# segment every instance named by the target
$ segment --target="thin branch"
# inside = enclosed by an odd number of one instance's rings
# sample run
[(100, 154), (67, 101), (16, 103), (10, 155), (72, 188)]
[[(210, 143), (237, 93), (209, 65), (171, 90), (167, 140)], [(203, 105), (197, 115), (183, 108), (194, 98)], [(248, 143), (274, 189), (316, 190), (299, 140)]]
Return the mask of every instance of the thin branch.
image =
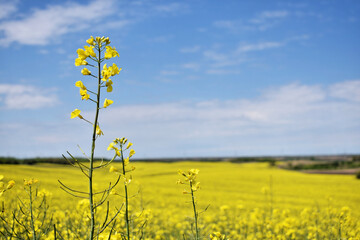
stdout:
[(62, 187), (60, 187), (62, 190), (71, 195), (75, 197), (86, 199), (89, 199), (86, 197), (84, 197), (76, 195), (68, 191)]
[(87, 195), (90, 194), (88, 192), (84, 192), (76, 190), (70, 188), (64, 184), (59, 180), (57, 181), (65, 188), (73, 192), (74, 192)]
[(96, 169), (103, 168), (107, 166), (111, 163), (116, 159), (117, 154), (115, 153), (114, 157), (104, 165), (101, 165), (93, 168)]
[(120, 208), (119, 208), (117, 212), (113, 217), (114, 218), (110, 219), (108, 223), (102, 228), (101, 229), (99, 233), (102, 233), (107, 227), (117, 216), (120, 212), (124, 204), (123, 202)]

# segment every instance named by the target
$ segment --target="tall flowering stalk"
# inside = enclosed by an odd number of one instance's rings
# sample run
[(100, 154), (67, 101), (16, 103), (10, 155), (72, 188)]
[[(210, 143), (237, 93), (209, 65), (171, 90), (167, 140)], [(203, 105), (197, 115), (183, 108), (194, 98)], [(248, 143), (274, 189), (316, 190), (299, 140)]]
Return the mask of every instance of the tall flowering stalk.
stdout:
[[(96, 104), (94, 122), (92, 122), (86, 119), (80, 114), (82, 110), (76, 109), (71, 113), (71, 118), (79, 118), (92, 125), (93, 132), (92, 136), (91, 153), (90, 157), (88, 157), (89, 163), (88, 165), (83, 164), (74, 157), (68, 152), (72, 160), (73, 161), (69, 161), (72, 165), (81, 169), (81, 170), (88, 179), (88, 192), (85, 192), (72, 189), (68, 187), (59, 181), (62, 189), (77, 197), (85, 197), (82, 195), (87, 195), (89, 200), (90, 209), (90, 226), (89, 239), (92, 240), (106, 228), (114, 218), (107, 222), (106, 221), (97, 229), (96, 217), (95, 216), (96, 208), (103, 204), (107, 198), (110, 192), (119, 180), (120, 175), (116, 183), (103, 191), (95, 193), (93, 187), (93, 173), (95, 169), (102, 168), (110, 164), (115, 159), (116, 155), (109, 162), (105, 163), (101, 162), (99, 166), (94, 166), (94, 157), (97, 138), (103, 135), (98, 119), (100, 110), (106, 108), (114, 103), (112, 100), (105, 98), (101, 107), (101, 89), (105, 87), (107, 92), (112, 92), (113, 89), (111, 77), (118, 75), (121, 70), (114, 62), (110, 67), (105, 64), (101, 65), (104, 61), (115, 57), (119, 57), (119, 54), (115, 48), (111, 47), (109, 38), (101, 37), (92, 38), (92, 36), (86, 41), (88, 45), (87, 45), (82, 49), (77, 49), (78, 58), (75, 59), (75, 66), (85, 66), (90, 67), (90, 70), (86, 67), (81, 70), (82, 75), (97, 79), (97, 90), (89, 90), (82, 81), (76, 81), (75, 86), (79, 88), (79, 92), (82, 100), (89, 100)], [(103, 196), (97, 203), (94, 198), (98, 194)], [(92, 72), (91, 68), (93, 68), (95, 73)]]
[[(126, 233), (126, 240), (130, 240), (130, 220), (131, 222), (129, 215), (129, 199), (128, 186), (132, 180), (132, 175), (126, 173), (133, 171), (134, 169), (135, 171), (135, 167), (129, 167), (128, 165), (131, 157), (135, 154), (134, 150), (130, 148), (133, 144), (123, 137), (122, 139), (117, 138), (112, 142), (110, 143), (108, 149), (106, 150), (114, 150), (116, 155), (116, 156), (120, 157), (122, 164), (122, 169), (120, 170), (112, 166), (109, 171), (118, 173), (123, 176), (124, 182), (124, 191), (125, 197), (124, 195), (125, 205), (125, 213)], [(129, 152), (128, 157), (124, 157), (124, 152), (128, 150), (129, 149), (130, 149)], [(120, 195), (115, 192), (114, 194), (118, 195)], [(126, 149), (125, 147), (126, 144)]]
[(199, 188), (200, 190), (200, 182), (197, 181), (196, 178), (200, 170), (196, 169), (191, 169), (185, 172), (180, 170), (178, 172), (182, 177), (183, 175), (185, 182), (183, 181), (179, 179), (177, 182), (179, 184), (186, 184), (184, 183), (188, 182), (190, 188), (190, 192), (186, 190), (183, 191), (184, 194), (191, 194), (194, 216), (194, 220), (196, 235), (196, 240), (199, 240), (200, 238), (199, 230), (198, 225), (198, 219), (199, 213), (197, 212), (196, 205), (196, 200), (194, 194)]

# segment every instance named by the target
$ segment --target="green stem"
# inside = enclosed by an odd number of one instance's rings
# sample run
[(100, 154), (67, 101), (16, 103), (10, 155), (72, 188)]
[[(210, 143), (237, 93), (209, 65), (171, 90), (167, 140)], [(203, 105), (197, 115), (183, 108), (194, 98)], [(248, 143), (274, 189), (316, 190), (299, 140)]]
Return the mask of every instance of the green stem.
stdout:
[(190, 188), (191, 192), (192, 200), (194, 215), (195, 224), (196, 236), (196, 240), (197, 240), (201, 239), (199, 238), (198, 223), (198, 214), (196, 210), (196, 207), (194, 193), (192, 187), (192, 183), (190, 180)]
[(29, 193), (30, 201), (29, 206), (31, 222), (30, 221), (32, 233), (33, 237), (31, 238), (34, 240), (36, 240), (36, 233), (34, 224), (33, 209), (32, 205), (33, 201), (32, 197), (32, 193), (31, 184), (29, 187)]
[[(96, 96), (97, 94), (97, 105), (94, 124), (93, 126), (93, 130), (92, 145), (90, 163), (89, 174), (89, 198), (91, 217), (91, 221), (90, 238), (88, 239), (92, 240), (94, 239), (95, 223), (94, 201), (93, 187), (93, 183), (94, 155), (95, 149), (96, 133), (96, 129), (98, 122), (99, 109), (100, 95), (101, 75), (101, 65), (100, 60), (98, 63), (98, 90)], [(99, 56), (99, 59), (101, 58), (101, 52), (99, 48), (98, 52)]]
[[(128, 193), (126, 179), (124, 184), (125, 190), (125, 217), (127, 232), (127, 239), (130, 240), (130, 233), (129, 224), (128, 201)], [(125, 179), (125, 173), (126, 173), (125, 169), (125, 165), (123, 155), (122, 143), (121, 145), (120, 148), (121, 153), (121, 157), (123, 170), (123, 175)]]

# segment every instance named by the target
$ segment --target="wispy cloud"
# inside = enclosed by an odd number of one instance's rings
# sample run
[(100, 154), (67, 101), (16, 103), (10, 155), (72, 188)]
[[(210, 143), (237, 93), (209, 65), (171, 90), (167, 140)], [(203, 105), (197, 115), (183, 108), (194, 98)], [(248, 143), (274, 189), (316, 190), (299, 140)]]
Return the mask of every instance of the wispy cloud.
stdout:
[(45, 107), (49, 107), (53, 106), (58, 103), (58, 99), (55, 93), (54, 94), (54, 89), (41, 89), (33, 86), (17, 84), (0, 84), (0, 103), (3, 103), (5, 109), (36, 109)]
[(348, 100), (356, 101), (360, 102), (360, 80), (351, 80), (335, 84), (329, 87), (329, 95), (336, 98)]
[(285, 44), (282, 42), (259, 42), (261, 43), (253, 44), (242, 44), (237, 50), (237, 52), (246, 52), (255, 51), (259, 51), (267, 49), (276, 48), (283, 46)]
[(16, 12), (17, 8), (17, 5), (18, 1), (17, 0), (9, 1), (5, 0), (1, 0), (0, 3), (0, 20), (8, 17), (15, 12)]
[[(360, 107), (359, 102), (360, 80), (339, 82), (330, 86), (314, 85), (307, 85), (296, 83), (265, 89), (262, 94), (254, 98), (248, 99), (219, 100), (215, 99), (204, 101), (185, 101), (168, 103), (112, 106), (101, 114), (100, 123), (105, 135), (99, 140), (98, 151), (99, 156), (108, 156), (106, 149), (108, 143), (115, 137), (126, 136), (136, 144), (137, 157), (166, 157), (193, 156), (263, 155), (272, 154), (310, 154), (356, 152), (360, 146)], [(25, 155), (30, 153), (45, 156), (59, 155), (74, 144), (86, 145), (88, 136), (88, 126), (83, 124), (80, 120), (70, 123), (70, 119), (63, 118), (60, 122), (30, 127), (14, 123), (0, 125), (0, 132), (9, 137), (10, 143), (2, 143), (3, 147), (8, 149), (10, 155)], [(29, 143), (22, 153), (18, 148), (8, 145), (25, 136), (29, 136), (24, 141)], [(83, 111), (83, 117), (93, 116), (93, 112)], [(76, 148), (68, 150), (77, 152)]]
[[(275, 149), (272, 153), (280, 153), (281, 148), (287, 148), (294, 153), (304, 145), (314, 145), (309, 148), (315, 152), (326, 152), (327, 147), (337, 145), (339, 140), (330, 129), (340, 129), (338, 138), (342, 139), (346, 133), (349, 139), (354, 139), (354, 146), (360, 146), (360, 139), (357, 134), (360, 129), (360, 115), (359, 94), (351, 95), (344, 101), (329, 98), (334, 88), (347, 89), (353, 87), (355, 92), (360, 92), (360, 81), (342, 82), (327, 87), (319, 85), (306, 85), (295, 83), (265, 90), (262, 95), (252, 99), (236, 99), (229, 101), (212, 100), (199, 102), (179, 102), (150, 105), (131, 105), (113, 108), (104, 114), (102, 123), (110, 128), (105, 130), (116, 129), (117, 120), (125, 113), (132, 117), (123, 121), (127, 129), (112, 130), (113, 135), (119, 134), (124, 131), (128, 131), (136, 140), (141, 142), (143, 150), (149, 151), (153, 154), (164, 151), (162, 146), (170, 147), (166, 154), (171, 154), (171, 150), (175, 150), (177, 154), (181, 154), (177, 148), (182, 148), (196, 142), (208, 147), (202, 149), (190, 149), (192, 155), (205, 155), (214, 151), (214, 139), (221, 139), (223, 144), (228, 146), (233, 151), (245, 148), (257, 149), (259, 154), (267, 152), (267, 148), (261, 146), (270, 144)], [(227, 154), (219, 150), (216, 154), (221, 155)], [(157, 140), (147, 142), (150, 138)], [(297, 145), (300, 140), (303, 145)], [(269, 143), (267, 139), (272, 139)]]
[(175, 13), (180, 11), (184, 11), (183, 10), (188, 7), (187, 6), (183, 4), (179, 3), (170, 3), (168, 4), (155, 5), (154, 7), (154, 10), (158, 12), (169, 13)]
[(274, 26), (278, 23), (283, 20), (291, 14), (285, 10), (275, 10), (273, 11), (265, 11), (261, 12), (253, 17), (249, 19), (226, 20), (219, 20), (214, 22), (213, 24), (215, 27), (225, 29), (231, 32), (236, 33), (243, 31), (247, 31), (251, 30), (252, 31), (256, 30), (263, 31), (268, 29)]
[(36, 9), (29, 15), (17, 20), (8, 20), (0, 22), (0, 30), (2, 37), (0, 41), (4, 46), (14, 42), (27, 45), (45, 45), (63, 35), (70, 32), (74, 32), (85, 29), (100, 21), (105, 17), (114, 13), (114, 0), (104, 0), (106, 1), (95, 0), (90, 3), (85, 5), (69, 2), (63, 5), (50, 5), (44, 9)]
[(264, 11), (259, 14), (254, 18), (250, 19), (249, 21), (256, 24), (261, 24), (268, 21), (270, 19), (279, 19), (287, 17), (289, 14), (289, 12), (285, 10), (277, 10), (275, 11)]

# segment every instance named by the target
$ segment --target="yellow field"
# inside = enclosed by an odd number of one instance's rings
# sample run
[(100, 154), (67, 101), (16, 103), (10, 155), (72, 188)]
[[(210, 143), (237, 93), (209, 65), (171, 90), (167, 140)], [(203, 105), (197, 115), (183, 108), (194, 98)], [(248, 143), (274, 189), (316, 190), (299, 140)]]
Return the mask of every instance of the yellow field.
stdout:
[[(333, 175), (311, 175), (269, 167), (267, 163), (256, 163), (238, 164), (221, 162), (217, 163), (195, 162), (179, 162), (177, 163), (133, 163), (136, 169), (133, 173), (133, 180), (129, 186), (131, 194), (130, 205), (133, 216), (133, 223), (132, 227), (134, 239), (173, 239), (193, 239), (191, 227), (193, 216), (190, 195), (182, 193), (185, 185), (177, 185), (176, 181), (181, 177), (177, 174), (178, 169), (186, 170), (192, 168), (198, 168), (200, 172), (197, 180), (201, 182), (201, 189), (196, 192), (199, 213), (210, 204), (206, 212), (200, 214), (200, 226), (203, 239), (209, 239), (210, 234), (218, 231), (230, 239), (360, 239), (360, 181), (353, 176)], [(68, 166), (43, 164), (34, 166), (18, 165), (0, 165), (0, 174), (5, 176), (4, 183), (12, 179), (16, 182), (14, 188), (4, 193), (1, 201), (5, 202), (4, 218), (11, 218), (11, 208), (15, 209), (16, 195), (22, 199), (26, 199), (23, 183), (23, 179), (35, 178), (39, 180), (38, 188), (51, 192), (50, 209), (54, 215), (54, 223), (64, 239), (85, 239), (88, 217), (87, 201), (68, 195), (59, 188), (59, 180), (77, 190), (87, 191), (87, 180), (78, 169)], [(95, 186), (99, 191), (116, 180), (116, 174), (110, 173), (108, 168), (95, 172)], [(121, 239), (121, 233), (125, 231), (123, 217), (119, 215), (111, 239)], [(120, 196), (111, 195), (110, 212), (116, 211), (115, 206), (120, 207), (123, 200)], [(104, 204), (97, 212), (105, 219), (106, 208)], [(120, 195), (123, 191), (123, 185), (119, 184), (115, 189)], [(101, 235), (100, 239), (108, 239), (109, 230)], [(53, 233), (50, 229), (45, 239), (53, 239)], [(120, 164), (116, 163), (112, 165), (120, 168)]]

